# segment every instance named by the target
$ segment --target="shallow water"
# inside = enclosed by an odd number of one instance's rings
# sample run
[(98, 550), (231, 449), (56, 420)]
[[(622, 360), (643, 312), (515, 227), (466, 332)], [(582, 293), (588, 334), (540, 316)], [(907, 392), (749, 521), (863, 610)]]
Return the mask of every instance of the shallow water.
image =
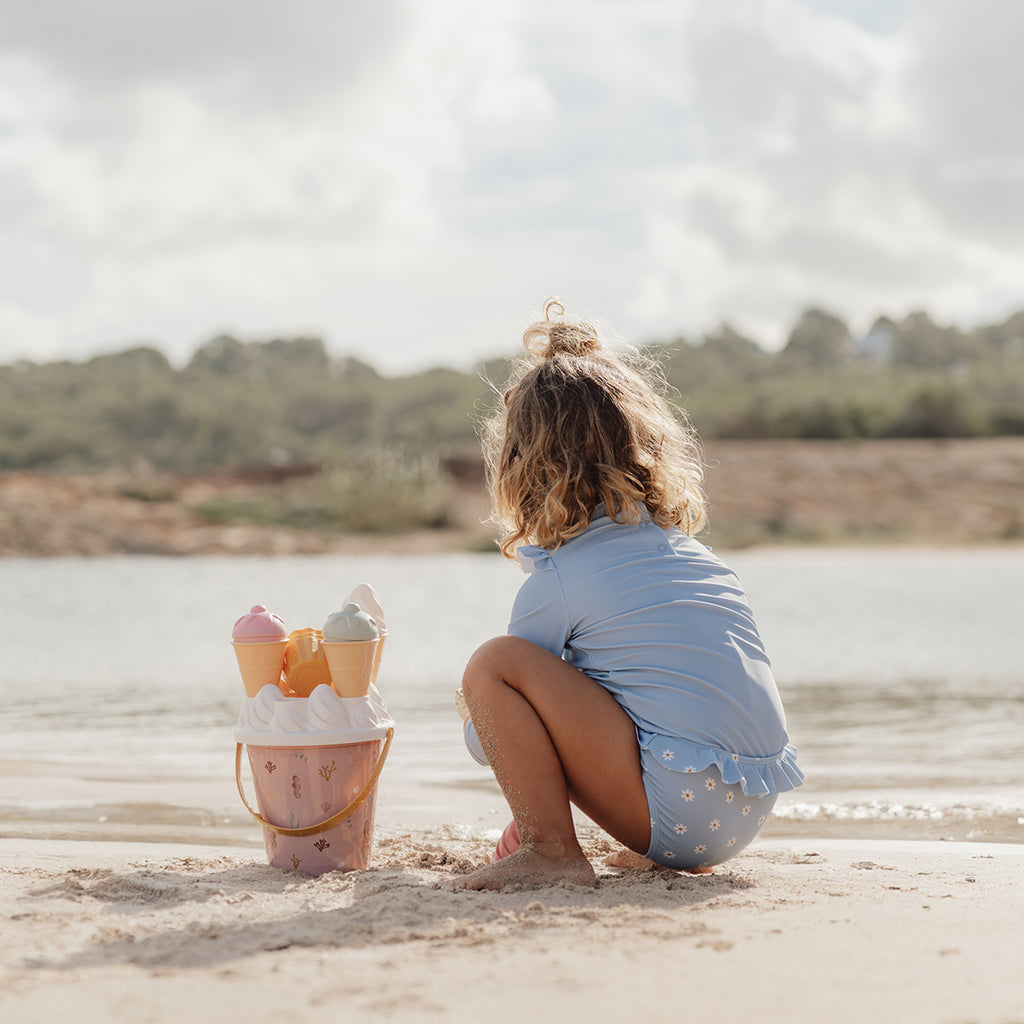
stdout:
[[(0, 665), (0, 759), (120, 766), (133, 775), (170, 771), (192, 779), (219, 777), (233, 752), (232, 729), (243, 692), (228, 639), (232, 621), (256, 601), (278, 611), (290, 628), (320, 624), (358, 581), (372, 582), (384, 603), (391, 632), (379, 683), (399, 727), (387, 773), (446, 786), (480, 786), (490, 775), (471, 761), (462, 745), (452, 697), (468, 654), (483, 640), (504, 630), (511, 601), (522, 577), (517, 568), (495, 555), (165, 559), (143, 557), (0, 561), (0, 613), (7, 656)], [(827, 824), (906, 822), (908, 829), (955, 819), (997, 825), (1000, 839), (1024, 839), (1024, 548), (989, 550), (765, 550), (724, 555), (746, 586), (774, 666), (808, 783), (779, 802), (782, 821)]]

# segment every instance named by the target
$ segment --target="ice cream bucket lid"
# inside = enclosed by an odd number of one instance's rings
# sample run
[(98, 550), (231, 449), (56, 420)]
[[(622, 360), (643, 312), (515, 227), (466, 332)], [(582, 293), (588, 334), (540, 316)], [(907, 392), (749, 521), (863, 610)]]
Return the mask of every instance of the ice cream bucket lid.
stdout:
[(267, 685), (255, 697), (244, 700), (234, 732), (235, 741), (253, 746), (281, 746), (304, 747), (339, 745), (382, 739), (394, 724), (378, 691), (374, 687), (366, 697), (340, 698), (328, 685), (317, 686), (308, 698), (287, 697), (275, 686)]

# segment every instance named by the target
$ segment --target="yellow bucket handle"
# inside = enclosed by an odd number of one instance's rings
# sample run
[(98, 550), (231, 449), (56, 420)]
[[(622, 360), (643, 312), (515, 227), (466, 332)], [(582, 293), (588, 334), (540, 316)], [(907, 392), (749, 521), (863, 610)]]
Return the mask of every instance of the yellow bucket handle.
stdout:
[(238, 792), (245, 807), (256, 821), (280, 835), (298, 837), (313, 835), (326, 830), (346, 820), (369, 798), (378, 780), (390, 748), (394, 733), (394, 728), (389, 726), (383, 747), (371, 777), (351, 803), (342, 810), (319, 824), (302, 828), (287, 828), (271, 823), (250, 806), (246, 798), (241, 777), (241, 760), (243, 744), (236, 743), (235, 773)]

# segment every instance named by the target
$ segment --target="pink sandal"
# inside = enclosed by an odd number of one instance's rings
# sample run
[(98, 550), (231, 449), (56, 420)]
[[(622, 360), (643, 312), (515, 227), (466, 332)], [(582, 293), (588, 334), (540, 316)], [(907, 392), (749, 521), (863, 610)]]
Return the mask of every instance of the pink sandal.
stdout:
[(519, 849), (521, 842), (519, 834), (514, 820), (507, 825), (498, 841), (495, 851), (492, 857), (492, 862), (495, 862), (514, 853)]

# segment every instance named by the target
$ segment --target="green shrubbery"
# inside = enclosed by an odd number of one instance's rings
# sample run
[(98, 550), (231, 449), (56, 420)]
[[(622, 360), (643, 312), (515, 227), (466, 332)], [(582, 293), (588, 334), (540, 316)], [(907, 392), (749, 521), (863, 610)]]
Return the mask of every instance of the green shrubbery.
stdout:
[(354, 359), (329, 360), (321, 342), (306, 339), (248, 344), (219, 337), (198, 351), (188, 366), (178, 372), (156, 351), (140, 349), (82, 362), (0, 367), (0, 468), (83, 471), (112, 466), (128, 468), (143, 463), (155, 469), (183, 473), (197, 473), (264, 464), (297, 461), (353, 466), (386, 451), (403, 450), (416, 457), (475, 442), (472, 409), (486, 389), (478, 376), (441, 370), (388, 380)]
[[(356, 478), (366, 499), (401, 508), (397, 493), (387, 490), (393, 477), (428, 512), (439, 480), (438, 453), (475, 448), (476, 417), (493, 400), (483, 374), (440, 369), (388, 379), (358, 360), (330, 358), (320, 340), (304, 338), (250, 344), (222, 336), (201, 347), (186, 367), (175, 370), (158, 350), (143, 347), (78, 363), (20, 364), (0, 368), (0, 469), (75, 471), (143, 466), (188, 475), (258, 465), (314, 462), (325, 466), (316, 499), (297, 496), (244, 513), (270, 521), (330, 521)], [(896, 322), (882, 318), (865, 338), (855, 340), (839, 318), (811, 309), (800, 318), (782, 351), (773, 354), (726, 326), (693, 343), (682, 339), (650, 349), (662, 358), (667, 378), (701, 434), (708, 438), (810, 438), (963, 437), (1024, 432), (1024, 312), (1000, 324), (965, 331), (936, 325), (923, 313)], [(498, 360), (486, 367), (487, 376), (501, 383), (504, 364)], [(210, 509), (208, 515), (231, 517), (231, 508)]]
[(808, 310), (791, 332), (787, 345), (778, 353), (768, 354), (751, 341), (723, 328), (696, 346), (681, 341), (666, 348), (668, 378), (694, 423), (705, 437), (827, 439), (909, 437), (971, 437), (1024, 432), (1024, 314), (1016, 314), (1004, 323), (964, 332), (933, 324), (924, 313), (913, 314), (900, 323), (881, 318), (865, 338), (854, 341), (840, 320), (817, 310)]
[(411, 458), (398, 456), (393, 453), (380, 453), (372, 457), (327, 466), (322, 473), (278, 485), (254, 485), (223, 492), (195, 506), (193, 510), (210, 522), (224, 524), (243, 522), (325, 532), (390, 533), (446, 526), (447, 483), (436, 461), (427, 457)]

